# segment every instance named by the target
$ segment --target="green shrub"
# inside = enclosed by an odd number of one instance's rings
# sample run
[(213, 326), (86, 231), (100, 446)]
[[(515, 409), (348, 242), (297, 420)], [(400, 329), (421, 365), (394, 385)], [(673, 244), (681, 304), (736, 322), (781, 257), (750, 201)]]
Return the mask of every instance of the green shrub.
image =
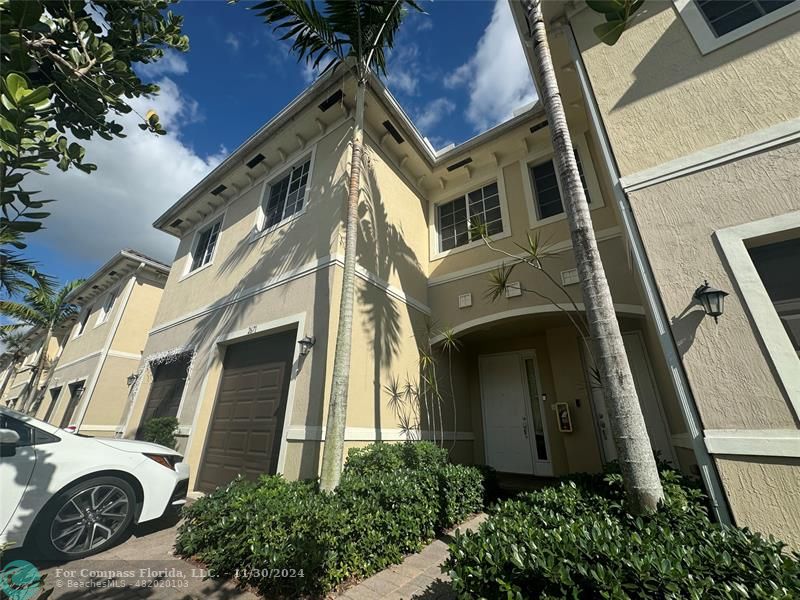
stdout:
[(783, 544), (742, 529), (720, 527), (708, 519), (701, 493), (672, 472), (663, 472), (666, 501), (655, 515), (634, 518), (624, 510), (622, 478), (618, 475), (574, 477), (557, 488), (542, 489), (499, 504), (478, 531), (456, 536), (450, 547), (451, 554), (443, 569), (450, 572), (456, 592), (462, 597), (507, 598), (767, 598), (794, 597), (800, 589), (800, 555), (782, 554)]
[(176, 444), (176, 440), (175, 435), (178, 428), (178, 419), (174, 417), (153, 417), (144, 423), (142, 429), (142, 440), (162, 445), (175, 450)]
[[(402, 560), (405, 554), (417, 551), (438, 532), (480, 509), (483, 490), (479, 471), (468, 467), (449, 465), (443, 451), (428, 443), (404, 444), (377, 444), (350, 453), (339, 486), (334, 494), (321, 493), (314, 482), (287, 482), (279, 476), (262, 476), (256, 483), (239, 479), (186, 507), (176, 542), (176, 550), (181, 555), (199, 560), (218, 577), (232, 577), (257, 588), (263, 595), (291, 597), (326, 594), (348, 579), (366, 577)], [(262, 577), (263, 569), (274, 569), (294, 576)]]

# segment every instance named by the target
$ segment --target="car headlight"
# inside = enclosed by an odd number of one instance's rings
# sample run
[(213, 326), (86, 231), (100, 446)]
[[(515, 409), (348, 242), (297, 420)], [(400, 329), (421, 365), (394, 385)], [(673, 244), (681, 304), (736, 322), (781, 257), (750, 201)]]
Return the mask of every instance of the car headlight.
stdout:
[(169, 455), (149, 454), (145, 453), (144, 455), (154, 461), (161, 465), (174, 471), (177, 463), (182, 461), (182, 457), (178, 455)]

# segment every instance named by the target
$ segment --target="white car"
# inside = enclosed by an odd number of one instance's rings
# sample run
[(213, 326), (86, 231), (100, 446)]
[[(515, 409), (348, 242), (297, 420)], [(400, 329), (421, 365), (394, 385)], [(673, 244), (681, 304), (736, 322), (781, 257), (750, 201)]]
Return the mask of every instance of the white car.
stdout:
[(131, 525), (159, 518), (171, 507), (185, 503), (189, 477), (189, 467), (178, 453), (164, 446), (134, 440), (93, 438), (74, 434), (9, 409), (0, 407), (0, 546), (7, 542), (16, 547), (24, 546), (30, 555), (37, 550), (37, 557), (61, 560), (77, 559), (105, 550), (121, 540)]

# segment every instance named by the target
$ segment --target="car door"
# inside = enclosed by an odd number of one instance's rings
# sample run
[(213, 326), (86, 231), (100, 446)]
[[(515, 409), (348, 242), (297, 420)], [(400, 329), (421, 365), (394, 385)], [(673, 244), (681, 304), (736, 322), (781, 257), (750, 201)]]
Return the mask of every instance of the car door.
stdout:
[[(19, 433), (20, 440), (14, 445), (1, 445), (0, 450), (0, 512), (0, 539), (21, 543), (20, 539), (15, 539), (14, 530), (17, 522), (21, 519), (25, 519), (26, 515), (19, 515), (11, 521), (23, 500), (24, 494), (30, 483), (36, 464), (36, 454), (34, 446), (34, 428), (11, 416), (0, 414), (0, 429), (9, 429)], [(34, 515), (29, 515), (32, 520)]]

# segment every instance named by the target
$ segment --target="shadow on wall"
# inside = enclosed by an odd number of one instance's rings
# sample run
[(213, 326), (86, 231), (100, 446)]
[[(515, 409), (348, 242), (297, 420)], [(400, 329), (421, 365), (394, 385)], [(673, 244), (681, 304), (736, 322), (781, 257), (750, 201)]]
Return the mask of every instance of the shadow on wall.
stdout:
[[(646, 4), (634, 20), (634, 26), (652, 18), (665, 17), (661, 12), (668, 11), (674, 16), (667, 28), (647, 51), (633, 70), (635, 80), (615, 105), (613, 109), (619, 109), (674, 86), (680, 85), (708, 72), (713, 71), (747, 55), (796, 34), (797, 15), (785, 18), (758, 31), (757, 42), (751, 36), (718, 49), (706, 55), (701, 55), (683, 20), (672, 2), (655, 2)], [(581, 41), (590, 43), (583, 51), (602, 43), (591, 33), (587, 39)], [(603, 17), (597, 14), (598, 24)], [(624, 34), (620, 43), (624, 43), (626, 39)]]
[(704, 310), (700, 307), (696, 301), (692, 300), (683, 310), (679, 315), (671, 317), (671, 322), (672, 332), (679, 352), (682, 357), (686, 354), (693, 344), (695, 339), (696, 333), (705, 316)]

